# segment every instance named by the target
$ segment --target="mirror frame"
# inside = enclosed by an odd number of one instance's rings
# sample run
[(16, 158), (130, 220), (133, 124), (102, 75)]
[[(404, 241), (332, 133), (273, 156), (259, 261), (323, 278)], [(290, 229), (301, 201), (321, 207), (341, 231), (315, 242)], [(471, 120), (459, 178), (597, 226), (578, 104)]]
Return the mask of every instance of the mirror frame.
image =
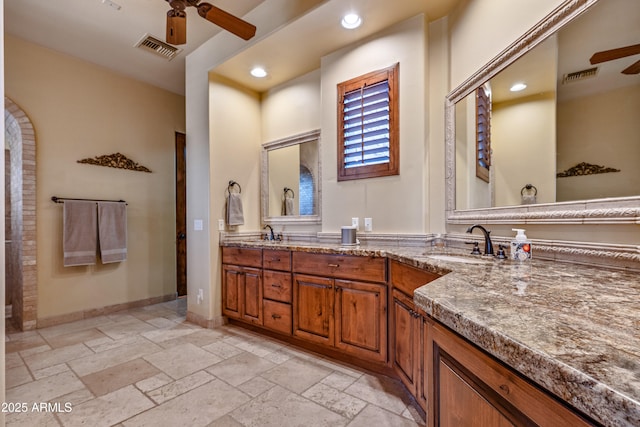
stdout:
[(446, 219), (448, 224), (465, 224), (477, 222), (487, 223), (522, 224), (640, 224), (640, 196), (621, 197), (528, 205), (461, 210), (455, 210), (456, 173), (455, 166), (455, 104), (464, 98), (530, 50), (555, 33), (572, 20), (590, 8), (600, 0), (566, 0), (546, 17), (446, 96), (445, 103), (445, 157)]
[[(321, 210), (322, 206), (321, 201), (321, 173), (320, 150), (321, 146), (320, 129), (316, 129), (311, 131), (266, 143), (262, 145), (261, 197), (262, 220), (263, 224), (321, 224)], [(318, 171), (316, 179), (317, 191), (317, 201), (316, 199), (317, 213), (314, 215), (280, 216), (269, 216), (269, 166), (268, 155), (269, 151), (315, 141), (318, 143)]]

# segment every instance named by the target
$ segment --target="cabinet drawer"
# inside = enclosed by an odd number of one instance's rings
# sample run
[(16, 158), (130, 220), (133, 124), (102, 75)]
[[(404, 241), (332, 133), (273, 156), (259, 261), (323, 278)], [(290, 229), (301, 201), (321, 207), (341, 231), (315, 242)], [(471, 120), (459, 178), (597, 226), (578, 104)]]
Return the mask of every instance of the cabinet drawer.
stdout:
[(291, 335), (292, 331), (292, 308), (290, 304), (288, 304), (267, 300), (263, 300), (263, 309), (264, 319), (263, 326), (276, 331)]
[(390, 282), (394, 288), (399, 290), (412, 298), (415, 290), (416, 289), (440, 277), (438, 274), (430, 272), (395, 261), (390, 261)]
[(270, 250), (265, 249), (262, 254), (263, 264), (263, 268), (268, 269), (274, 270), (289, 271), (291, 270), (291, 252), (287, 250)]
[(262, 267), (262, 249), (232, 247), (222, 247), (222, 263), (247, 266), (252, 267)]
[(289, 303), (291, 303), (292, 297), (292, 291), (291, 293), (292, 286), (291, 273), (267, 270), (263, 270), (263, 297), (269, 299)]
[(300, 273), (313, 274), (312, 275), (354, 280), (376, 282), (382, 283), (386, 282), (386, 259), (382, 258), (358, 256), (325, 254), (320, 254), (301, 252), (293, 252), (293, 271)]

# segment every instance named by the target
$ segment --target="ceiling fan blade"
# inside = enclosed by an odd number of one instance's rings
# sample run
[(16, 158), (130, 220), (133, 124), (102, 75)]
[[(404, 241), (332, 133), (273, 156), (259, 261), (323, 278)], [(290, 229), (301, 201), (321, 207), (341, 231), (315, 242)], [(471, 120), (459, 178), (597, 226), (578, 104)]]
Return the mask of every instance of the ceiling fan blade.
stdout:
[(198, 12), (200, 16), (245, 40), (251, 39), (255, 34), (256, 30), (255, 26), (223, 10), (205, 2), (197, 5)]
[(170, 44), (177, 45), (186, 44), (186, 13), (182, 10), (171, 9), (171, 10), (167, 12), (166, 38), (166, 42)]
[(594, 53), (590, 59), (590, 64), (595, 64), (625, 57), (633, 55), (640, 54), (640, 44), (637, 44), (624, 47), (602, 51)]
[(639, 74), (640, 72), (640, 60), (638, 61), (621, 71), (622, 74), (632, 75), (635, 74)]

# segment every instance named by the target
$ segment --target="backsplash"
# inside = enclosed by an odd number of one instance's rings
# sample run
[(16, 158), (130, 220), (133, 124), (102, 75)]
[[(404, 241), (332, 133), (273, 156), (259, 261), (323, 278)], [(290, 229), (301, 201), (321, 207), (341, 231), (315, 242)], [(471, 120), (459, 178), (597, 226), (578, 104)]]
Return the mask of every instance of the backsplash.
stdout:
[[(531, 239), (533, 246), (533, 258), (589, 265), (607, 268), (623, 269), (640, 272), (640, 246), (598, 243), (553, 240)], [(480, 235), (458, 234), (453, 233), (440, 235), (432, 234), (359, 233), (357, 238), (362, 246), (371, 244), (395, 247), (404, 246), (414, 247), (431, 246), (434, 238), (444, 238), (445, 242), (444, 252), (448, 248), (468, 250), (471, 252), (471, 246), (466, 242), (478, 242), (481, 249), (484, 241)], [(335, 244), (340, 244), (341, 235), (339, 231), (333, 232), (289, 232), (283, 231), (283, 238), (284, 242), (301, 242)], [(264, 233), (256, 232), (246, 232), (238, 233), (220, 232), (220, 243), (261, 239)], [(500, 243), (508, 249), (511, 237), (491, 237), (496, 252)]]

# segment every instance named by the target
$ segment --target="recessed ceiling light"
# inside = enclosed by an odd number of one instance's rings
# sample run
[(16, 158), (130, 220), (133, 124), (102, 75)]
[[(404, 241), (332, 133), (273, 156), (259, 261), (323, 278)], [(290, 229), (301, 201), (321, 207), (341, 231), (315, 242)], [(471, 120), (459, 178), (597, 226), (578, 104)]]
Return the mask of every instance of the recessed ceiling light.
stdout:
[(354, 29), (360, 26), (362, 22), (360, 16), (354, 13), (349, 13), (342, 18), (341, 24), (344, 28), (349, 29)]
[(262, 78), (267, 76), (267, 73), (265, 69), (261, 67), (255, 67), (250, 71), (251, 75), (258, 78)]
[(510, 91), (515, 92), (521, 91), (525, 89), (527, 86), (526, 84), (522, 83), (515, 83), (510, 89)]

